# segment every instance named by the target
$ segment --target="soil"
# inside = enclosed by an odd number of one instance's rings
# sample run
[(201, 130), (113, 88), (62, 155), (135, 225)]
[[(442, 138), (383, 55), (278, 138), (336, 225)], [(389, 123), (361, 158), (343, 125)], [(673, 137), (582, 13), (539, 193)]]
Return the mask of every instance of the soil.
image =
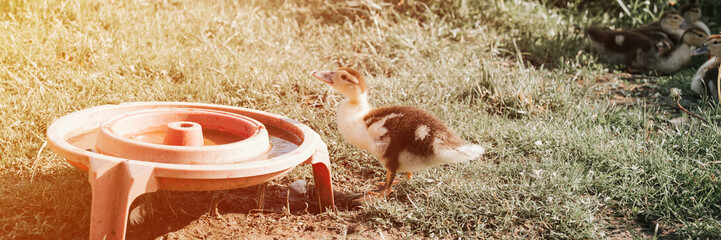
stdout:
[[(338, 215), (358, 210), (360, 205), (355, 199), (360, 198), (360, 194), (345, 193), (336, 188), (335, 193), (337, 212), (321, 211), (312, 194), (305, 195), (292, 193), (288, 184), (281, 185), (272, 180), (267, 185), (262, 210), (258, 205), (258, 187), (253, 187), (221, 191), (195, 192), (161, 192), (143, 195), (135, 201), (131, 209), (139, 207), (145, 211), (141, 223), (128, 226), (127, 239), (296, 239), (393, 239), (404, 238), (404, 234), (394, 229), (378, 229), (368, 225), (350, 220)], [(213, 209), (213, 204), (218, 207)]]

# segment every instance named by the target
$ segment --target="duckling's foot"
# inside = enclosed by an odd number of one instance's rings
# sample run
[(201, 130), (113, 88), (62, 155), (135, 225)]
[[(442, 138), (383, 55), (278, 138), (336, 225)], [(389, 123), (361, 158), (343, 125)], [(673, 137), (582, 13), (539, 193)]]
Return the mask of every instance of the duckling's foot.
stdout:
[[(386, 182), (382, 181), (381, 182), (377, 182), (376, 185), (381, 186), (385, 186), (386, 184)], [(391, 185), (395, 185), (401, 182), (399, 181), (401, 180), (396, 179), (396, 181), (395, 179)]]
[[(412, 180), (412, 172), (408, 172), (404, 175), (406, 175), (406, 181), (408, 181)], [(390, 185), (395, 185), (401, 182), (401, 180), (396, 180), (398, 179), (394, 180), (392, 184)], [(378, 182), (377, 185), (382, 186), (384, 186), (386, 182), (381, 181), (383, 182)]]
[(394, 191), (390, 188), (390, 185), (387, 190), (383, 191), (383, 197), (386, 198)]

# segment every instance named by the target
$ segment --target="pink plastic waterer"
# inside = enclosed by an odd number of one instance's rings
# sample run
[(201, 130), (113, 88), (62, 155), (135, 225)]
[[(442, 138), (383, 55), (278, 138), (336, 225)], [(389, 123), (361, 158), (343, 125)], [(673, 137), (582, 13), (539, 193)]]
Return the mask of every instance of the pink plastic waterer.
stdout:
[(312, 163), (317, 195), (321, 209), (335, 209), (328, 152), (319, 135), (307, 126), (289, 118), (270, 113), (244, 108), (210, 104), (171, 102), (138, 102), (94, 107), (73, 113), (54, 121), (46, 133), (52, 150), (76, 167), (89, 173), (88, 177), (92, 190), (92, 199), (90, 239), (124, 239), (130, 205), (134, 199), (144, 193), (162, 190), (185, 191), (206, 191), (239, 188), (261, 184), (284, 175), (301, 163)]

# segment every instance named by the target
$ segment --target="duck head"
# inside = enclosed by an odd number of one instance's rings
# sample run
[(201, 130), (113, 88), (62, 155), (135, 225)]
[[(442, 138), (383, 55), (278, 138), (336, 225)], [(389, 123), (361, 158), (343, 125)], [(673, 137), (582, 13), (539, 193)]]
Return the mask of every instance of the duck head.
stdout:
[(683, 29), (688, 28), (688, 24), (685, 23), (684, 20), (683, 16), (677, 12), (673, 11), (671, 11), (664, 13), (661, 17), (660, 22), (661, 28), (662, 28), (664, 32), (672, 32), (679, 29)]
[(314, 72), (312, 75), (316, 78), (328, 84), (348, 98), (351, 102), (365, 99), (368, 91), (365, 80), (359, 72), (350, 68), (342, 68), (331, 72)]
[(721, 56), (721, 35), (717, 34), (709, 37), (701, 47), (693, 52), (693, 55), (699, 55), (703, 54), (708, 53), (713, 56)]
[(692, 23), (700, 20), (701, 14), (701, 9), (695, 4), (691, 3), (684, 5), (681, 9), (681, 14), (683, 17), (686, 23)]
[(685, 31), (682, 38), (683, 42), (691, 46), (700, 47), (705, 43), (708, 37), (705, 32), (705, 31), (699, 28), (693, 27)]

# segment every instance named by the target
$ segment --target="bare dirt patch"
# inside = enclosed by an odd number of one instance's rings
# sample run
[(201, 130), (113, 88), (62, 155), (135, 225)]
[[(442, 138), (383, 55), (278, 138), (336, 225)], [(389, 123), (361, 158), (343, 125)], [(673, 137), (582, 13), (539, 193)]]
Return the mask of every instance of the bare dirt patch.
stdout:
[[(267, 184), (263, 209), (258, 209), (257, 198), (258, 186), (232, 190), (201, 192), (159, 192), (142, 196), (134, 205), (141, 205), (145, 209), (149, 209), (141, 224), (128, 226), (127, 239), (236, 239), (243, 238), (266, 239), (325, 239), (329, 238), (390, 239), (402, 238), (402, 233), (394, 229), (377, 229), (365, 223), (357, 222), (348, 217), (361, 206), (353, 201), (361, 195), (343, 192), (343, 188), (336, 186), (335, 192), (337, 212), (321, 212), (317, 203), (312, 194), (304, 196), (291, 193), (288, 184), (279, 184), (273, 181)], [(217, 204), (217, 215), (212, 207)]]
[(596, 77), (594, 83), (590, 86), (597, 98), (606, 98), (613, 103), (620, 106), (630, 107), (635, 104), (638, 100), (642, 100), (648, 103), (653, 103), (660, 99), (664, 99), (659, 91), (659, 87), (654, 77), (633, 75), (626, 73), (606, 73)]

